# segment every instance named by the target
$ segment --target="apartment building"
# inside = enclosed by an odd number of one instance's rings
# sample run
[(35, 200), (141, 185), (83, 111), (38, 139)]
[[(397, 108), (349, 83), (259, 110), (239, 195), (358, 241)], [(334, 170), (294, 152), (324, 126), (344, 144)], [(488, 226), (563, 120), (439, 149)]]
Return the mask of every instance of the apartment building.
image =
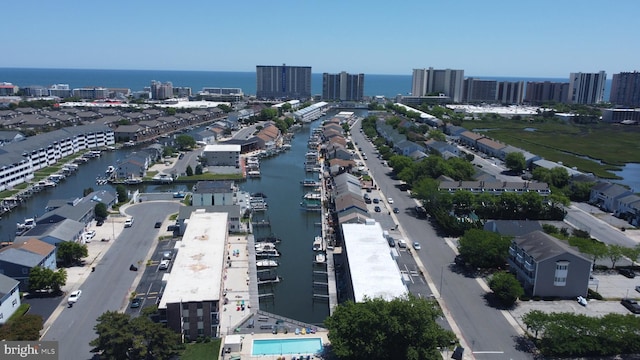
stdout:
[(277, 66), (272, 66), (260, 65), (256, 66), (257, 85), (256, 90), (256, 96), (260, 99), (299, 99), (303, 100), (311, 98), (311, 66), (288, 66), (284, 64)]
[(322, 96), (323, 100), (355, 101), (362, 101), (364, 94), (364, 74), (349, 74), (343, 71), (342, 73), (336, 74), (323, 73), (323, 91)]
[(569, 82), (569, 93), (568, 102), (574, 104), (594, 104), (604, 102), (604, 91), (606, 79), (606, 74), (603, 70), (597, 73), (570, 73)]
[(434, 69), (432, 67), (425, 69), (413, 69), (412, 88), (412, 96), (424, 96), (436, 94), (442, 94), (448, 97), (454, 102), (463, 102), (463, 92), (464, 70), (440, 69)]
[(624, 72), (613, 75), (610, 97), (610, 102), (615, 105), (631, 107), (640, 107), (640, 72), (635, 71), (633, 72)]

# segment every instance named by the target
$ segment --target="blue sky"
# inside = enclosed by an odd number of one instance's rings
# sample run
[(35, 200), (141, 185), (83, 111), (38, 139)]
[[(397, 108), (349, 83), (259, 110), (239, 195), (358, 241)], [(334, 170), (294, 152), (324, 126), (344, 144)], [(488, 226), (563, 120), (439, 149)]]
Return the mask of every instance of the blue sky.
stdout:
[(466, 76), (568, 77), (569, 73), (606, 71), (609, 78), (617, 72), (639, 70), (640, 51), (637, 20), (640, 4), (638, 0), (597, 1), (587, 0), (500, 0), (442, 0), (358, 1), (352, 0), (214, 1), (114, 0), (108, 1), (38, 0), (34, 1), (8, 1), (2, 4), (3, 41), (0, 67), (244, 71), (255, 71), (255, 66), (281, 64), (311, 66), (314, 73), (347, 71), (353, 73), (410, 75), (412, 69), (425, 67), (463, 69)]

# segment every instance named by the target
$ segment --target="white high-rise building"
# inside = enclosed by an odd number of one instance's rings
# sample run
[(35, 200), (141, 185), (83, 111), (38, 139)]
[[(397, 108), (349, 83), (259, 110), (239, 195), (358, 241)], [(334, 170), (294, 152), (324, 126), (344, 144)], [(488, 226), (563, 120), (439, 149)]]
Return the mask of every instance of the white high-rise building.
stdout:
[(597, 73), (570, 73), (569, 86), (568, 103), (579, 104), (596, 104), (604, 101), (604, 93), (606, 78), (606, 74), (604, 70)]
[(454, 102), (461, 102), (463, 99), (463, 92), (464, 70), (442, 69), (438, 70), (431, 67), (427, 69), (414, 69), (412, 83), (412, 96), (423, 96), (439, 94), (443, 94), (449, 97)]

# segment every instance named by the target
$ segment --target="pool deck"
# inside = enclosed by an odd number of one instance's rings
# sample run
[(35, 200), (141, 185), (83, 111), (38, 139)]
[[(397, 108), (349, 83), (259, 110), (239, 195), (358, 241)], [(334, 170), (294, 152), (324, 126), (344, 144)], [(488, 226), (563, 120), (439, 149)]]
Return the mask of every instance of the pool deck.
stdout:
[[(278, 334), (245, 334), (241, 336), (242, 340), (240, 350), (239, 352), (223, 353), (220, 355), (220, 359), (233, 359), (231, 358), (246, 360), (265, 360), (288, 359), (302, 355), (311, 355), (310, 359), (321, 359), (321, 357), (315, 356), (312, 354), (294, 354), (272, 355), (252, 355), (253, 340), (270, 339), (299, 339), (307, 337), (312, 338), (321, 338), (323, 345), (330, 343), (327, 337), (328, 332), (324, 331), (321, 331), (314, 334), (296, 335), (292, 332), (285, 334), (280, 333)], [(223, 350), (226, 347), (222, 346)]]
[[(308, 337), (320, 337), (323, 344), (328, 344), (327, 330), (319, 327), (259, 310), (259, 300), (257, 270), (255, 260), (254, 240), (252, 235), (244, 236), (233, 235), (228, 237), (227, 250), (228, 258), (224, 270), (222, 286), (227, 300), (220, 315), (220, 335), (223, 339), (223, 345), (221, 349), (220, 359), (260, 359), (267, 360), (281, 358), (291, 359), (293, 355), (271, 355), (251, 356), (253, 339), (282, 339)], [(241, 342), (238, 351), (225, 352), (227, 335), (239, 335)], [(304, 327), (316, 330), (316, 334), (295, 335), (295, 329)], [(277, 334), (272, 333), (272, 325), (278, 326), (279, 330)], [(253, 327), (249, 327), (250, 319), (253, 319)], [(232, 349), (238, 347), (235, 343)], [(318, 360), (320, 357), (311, 357)], [(287, 333), (282, 332), (287, 328)]]

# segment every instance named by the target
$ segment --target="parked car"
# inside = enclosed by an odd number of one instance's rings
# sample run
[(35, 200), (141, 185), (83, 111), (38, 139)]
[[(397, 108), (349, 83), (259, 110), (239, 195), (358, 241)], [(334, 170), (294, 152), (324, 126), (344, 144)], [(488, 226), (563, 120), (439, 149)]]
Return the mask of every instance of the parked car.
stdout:
[(373, 201), (373, 203), (378, 204), (379, 204), (380, 200), (378, 198), (374, 198)]
[(164, 259), (166, 260), (162, 260), (159, 265), (159, 270), (167, 270), (169, 268), (170, 260)]
[(395, 247), (396, 244), (394, 239), (390, 237), (388, 237), (387, 240), (390, 247)]
[(387, 200), (389, 204), (393, 204), (394, 202), (393, 198), (389, 197)]
[(635, 286), (635, 290), (638, 292), (640, 292), (640, 286)]
[(398, 247), (401, 248), (407, 248), (407, 244), (405, 240), (401, 239), (400, 238), (397, 242)]
[(95, 230), (91, 230), (86, 232), (83, 234), (84, 239), (88, 242), (95, 237), (96, 233), (96, 231)]
[(375, 206), (374, 209), (375, 212), (381, 212), (381, 210), (380, 206)]
[(172, 251), (165, 251), (164, 253), (163, 251), (162, 259), (166, 260), (170, 260), (171, 259), (173, 254)]
[(125, 228), (132, 227), (134, 221), (133, 217), (129, 217), (131, 218), (126, 219), (124, 225)]
[(621, 304), (634, 314), (640, 314), (640, 305), (636, 300), (627, 298), (621, 300)]
[(582, 296), (578, 296), (577, 298), (577, 302), (581, 305), (583, 306), (587, 306), (587, 300)]
[(159, 221), (154, 224), (154, 228), (161, 228), (162, 224), (162, 223), (163, 222)]
[(142, 300), (141, 298), (134, 298), (131, 302), (130, 308), (139, 308), (141, 306)]
[(417, 242), (413, 242), (413, 247), (415, 250), (419, 250), (421, 249), (421, 245)]
[(71, 305), (77, 302), (82, 293), (82, 291), (81, 290), (77, 290), (72, 292), (71, 292), (68, 298), (68, 304)]
[(394, 207), (393, 210), (394, 213), (398, 214), (400, 211), (398, 207)]
[(104, 223), (105, 219), (99, 218), (101, 219), (97, 219), (96, 224), (96, 226), (102, 226)]
[(619, 269), (619, 273), (624, 276), (628, 278), (635, 278), (635, 274), (636, 275), (634, 271), (630, 269), (622, 268), (623, 269)]

